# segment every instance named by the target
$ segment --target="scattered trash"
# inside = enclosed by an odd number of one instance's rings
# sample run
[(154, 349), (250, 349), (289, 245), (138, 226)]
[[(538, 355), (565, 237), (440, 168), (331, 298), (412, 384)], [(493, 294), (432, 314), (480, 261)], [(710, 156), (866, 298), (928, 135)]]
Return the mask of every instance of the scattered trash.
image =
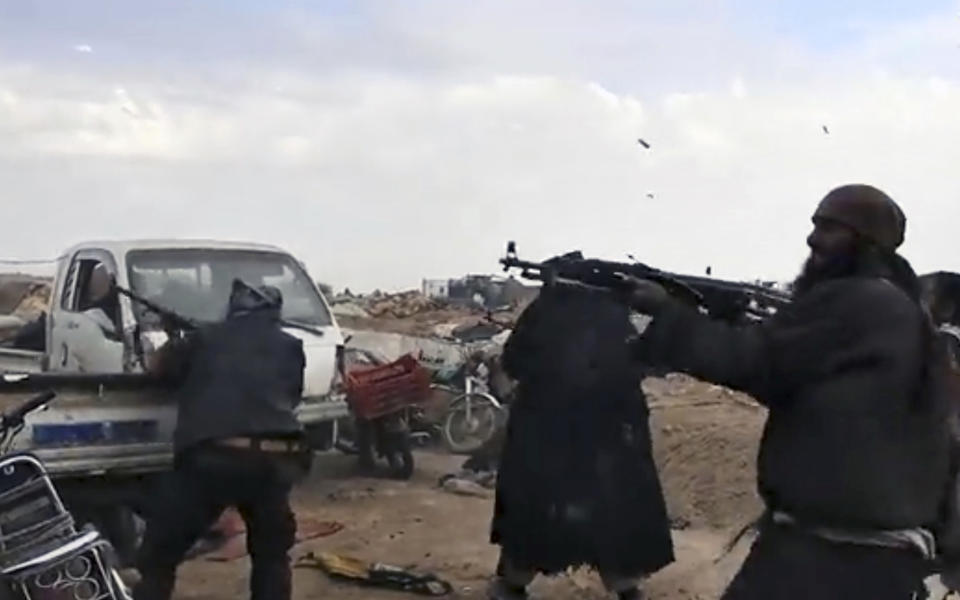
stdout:
[[(229, 508), (222, 515), (210, 533), (195, 544), (188, 555), (189, 558), (201, 558), (206, 561), (219, 562), (228, 562), (247, 556), (246, 532), (243, 520), (235, 510)], [(297, 523), (296, 544), (309, 540), (332, 535), (344, 529), (344, 525), (337, 522), (316, 520), (308, 517), (297, 517)]]
[(497, 323), (485, 322), (463, 325), (453, 328), (451, 336), (462, 342), (468, 343), (483, 340), (488, 340), (503, 330), (503, 326)]
[(377, 496), (377, 490), (371, 487), (364, 489), (337, 489), (327, 495), (327, 500), (334, 502), (340, 501), (345, 502), (353, 502), (373, 498)]
[(456, 474), (449, 474), (442, 477), (439, 482), (440, 487), (445, 491), (459, 495), (487, 498), (492, 497), (492, 491), (496, 485), (497, 472), (485, 471), (476, 472), (467, 470), (463, 470)]
[(311, 568), (323, 571), (330, 577), (352, 581), (365, 586), (378, 587), (428, 596), (447, 596), (453, 592), (453, 585), (432, 574), (416, 574), (399, 567), (381, 563), (370, 563), (357, 558), (337, 555), (332, 553), (309, 553), (296, 561), (294, 568)]

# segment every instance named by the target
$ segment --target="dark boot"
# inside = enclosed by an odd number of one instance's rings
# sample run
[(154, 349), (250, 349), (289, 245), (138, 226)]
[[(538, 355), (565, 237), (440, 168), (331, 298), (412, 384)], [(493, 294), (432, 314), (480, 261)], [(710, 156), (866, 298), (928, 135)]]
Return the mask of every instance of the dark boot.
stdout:
[(134, 586), (133, 593), (134, 600), (170, 600), (175, 582), (175, 569), (140, 569), (141, 580)]
[(642, 592), (639, 588), (632, 588), (632, 589), (621, 591), (617, 593), (618, 600), (643, 600), (644, 596)]
[(508, 584), (503, 578), (497, 577), (492, 583), (488, 592), (488, 598), (491, 600), (523, 600), (527, 598), (526, 588)]

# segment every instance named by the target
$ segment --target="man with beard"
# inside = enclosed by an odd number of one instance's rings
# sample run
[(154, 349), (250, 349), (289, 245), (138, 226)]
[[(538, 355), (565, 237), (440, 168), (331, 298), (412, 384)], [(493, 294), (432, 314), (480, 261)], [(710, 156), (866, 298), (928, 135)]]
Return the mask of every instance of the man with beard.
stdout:
[(505, 443), (499, 467), (491, 541), (502, 547), (491, 599), (523, 598), (536, 573), (557, 574), (572, 566), (587, 565), (597, 568), (607, 588), (617, 593), (621, 600), (641, 598), (639, 579), (673, 561), (673, 551), (663, 495), (652, 457), (647, 408), (627, 339), (637, 331), (630, 323), (628, 309), (614, 297), (574, 288), (546, 287), (522, 315), (505, 347), (502, 360), (507, 373), (518, 381), (518, 394), (511, 405)]
[(663, 289), (653, 282), (633, 280), (632, 307), (655, 318), (635, 348), (643, 359), (748, 393), (769, 409), (758, 458), (758, 488), (766, 506), (758, 537), (742, 567), (722, 597), (727, 600), (860, 599), (909, 599), (926, 597), (924, 583), (934, 551), (933, 532), (940, 521), (949, 471), (948, 396), (937, 392), (943, 370), (934, 330), (920, 303), (920, 286), (911, 266), (895, 252), (905, 237), (905, 216), (885, 193), (867, 185), (847, 185), (829, 192), (813, 215), (814, 228), (807, 241), (811, 254), (795, 284), (793, 303), (762, 324), (736, 328), (710, 319), (669, 299)]

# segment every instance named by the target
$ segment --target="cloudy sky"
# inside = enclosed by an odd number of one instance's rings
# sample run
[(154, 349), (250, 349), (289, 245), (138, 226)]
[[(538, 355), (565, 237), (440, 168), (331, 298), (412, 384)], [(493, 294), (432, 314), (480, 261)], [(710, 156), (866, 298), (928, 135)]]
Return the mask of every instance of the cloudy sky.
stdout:
[(960, 3), (929, 0), (778, 1), (505, 0), (129, 1), (0, 1), (0, 176), (4, 221), (0, 258), (52, 258), (67, 244), (90, 238), (199, 237), (264, 241), (281, 245), (303, 258), (316, 278), (361, 290), (417, 287), (421, 278), (494, 271), (507, 239), (517, 240), (521, 254), (537, 259), (578, 248), (591, 255), (620, 258), (629, 253), (663, 268), (698, 273), (711, 264), (717, 276), (791, 278), (803, 259), (810, 214), (818, 198), (835, 185), (855, 181), (876, 184), (901, 202), (910, 219), (904, 253), (921, 271), (960, 268), (956, 231), (960, 220)]

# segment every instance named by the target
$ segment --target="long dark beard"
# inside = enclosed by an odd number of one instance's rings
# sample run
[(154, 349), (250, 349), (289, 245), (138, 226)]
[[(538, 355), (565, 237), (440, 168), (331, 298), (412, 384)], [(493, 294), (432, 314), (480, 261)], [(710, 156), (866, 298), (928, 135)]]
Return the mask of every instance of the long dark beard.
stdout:
[(922, 291), (920, 281), (908, 261), (896, 254), (884, 252), (872, 245), (858, 244), (848, 252), (831, 257), (821, 264), (814, 264), (810, 258), (806, 260), (800, 275), (793, 282), (793, 293), (799, 297), (819, 283), (831, 279), (853, 276), (859, 274), (872, 274), (882, 276), (901, 289), (914, 301), (920, 303)]
[(849, 276), (856, 272), (859, 263), (856, 253), (852, 252), (831, 257), (821, 264), (814, 263), (812, 257), (806, 260), (800, 273), (794, 281), (792, 285), (793, 294), (798, 297), (803, 295), (816, 285), (827, 280)]

